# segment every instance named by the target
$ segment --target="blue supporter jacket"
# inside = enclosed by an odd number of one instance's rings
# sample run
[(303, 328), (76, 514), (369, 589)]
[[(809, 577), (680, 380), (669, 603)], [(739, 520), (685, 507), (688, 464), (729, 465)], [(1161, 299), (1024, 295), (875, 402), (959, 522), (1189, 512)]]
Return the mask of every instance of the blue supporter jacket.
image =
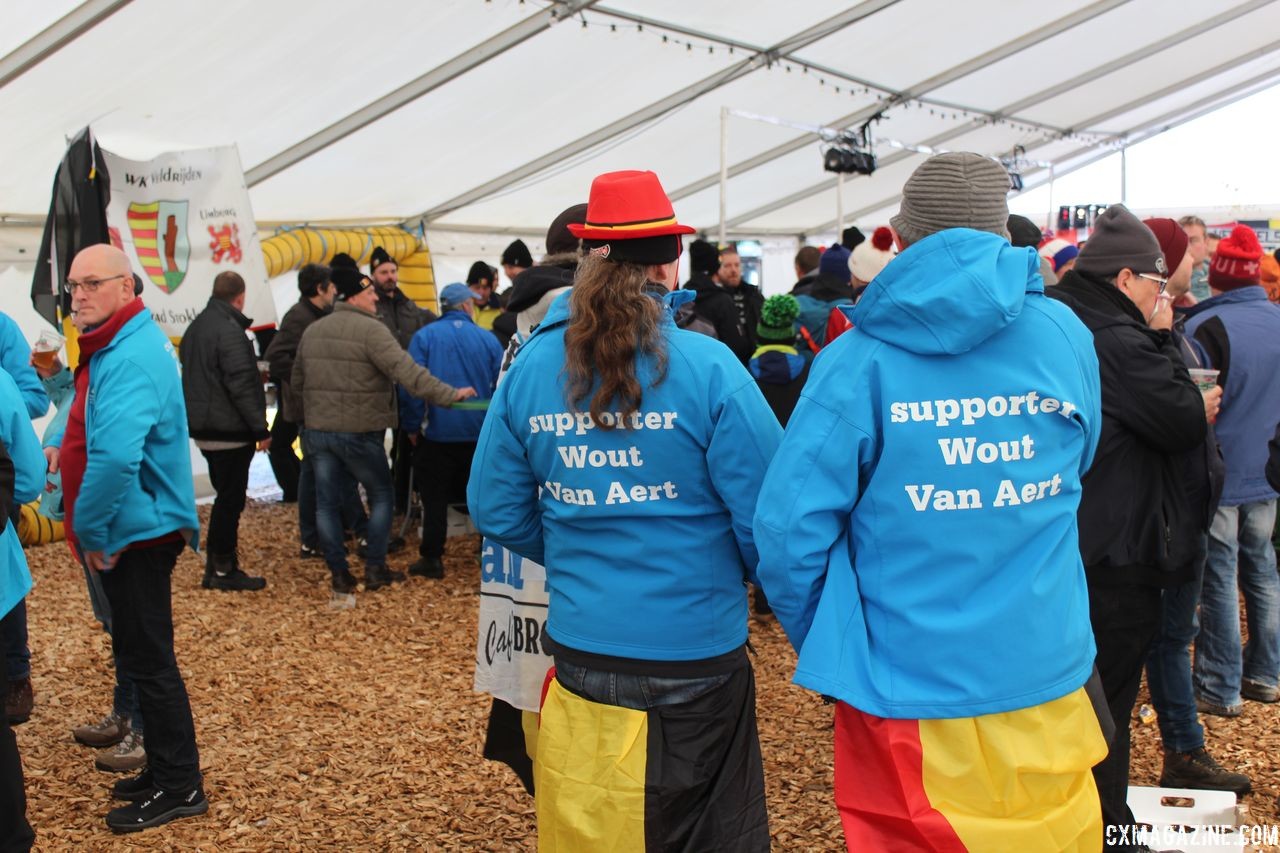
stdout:
[[(413, 335), (408, 351), (416, 363), (428, 369), (433, 376), (456, 388), (473, 387), (480, 399), (491, 396), (501, 365), (503, 350), (492, 331), (480, 328), (463, 310), (452, 310), (444, 313), (438, 320), (423, 327)], [(399, 388), (401, 430), (420, 432), (425, 406), (427, 419), (424, 437), (436, 442), (473, 442), (477, 440), (485, 415), (484, 411), (459, 410), (428, 404)]]
[(47, 413), (49, 406), (49, 399), (38, 375), (30, 363), (31, 350), (16, 322), (6, 314), (0, 311), (0, 368), (7, 372), (17, 385), (26, 411), (31, 419), (40, 418)]
[[(14, 488), (13, 503), (15, 507), (35, 500), (40, 494), (45, 482), (46, 462), (42, 452), (40, 442), (35, 433), (20, 389), (8, 373), (0, 369), (0, 440), (7, 450), (14, 468)], [(30, 590), (32, 582), (14, 519), (5, 519), (4, 529), (0, 536), (0, 618), (8, 613)]]
[(1091, 334), (1066, 307), (1045, 297), (1035, 250), (1014, 248), (996, 234), (951, 228), (908, 247), (873, 281), (849, 316), (855, 327), (819, 353), (761, 491), (755, 522), (760, 579), (773, 609), (800, 655), (795, 682), (877, 716), (908, 719), (968, 717), (1028, 707), (1063, 696), (1084, 684), (1093, 666), (1094, 650), (1076, 520), (1082, 477), (1093, 458), (1101, 425), (1099, 375)]
[(75, 536), (84, 552), (100, 551), (114, 555), (127, 544), (154, 539), (180, 530), (195, 547), (198, 528), (185, 404), (174, 347), (145, 309), (124, 324), (109, 343), (91, 356), (85, 415), (87, 462), (73, 514)]
[(548, 633), (556, 643), (579, 651), (640, 660), (700, 660), (739, 648), (747, 638), (746, 579), (753, 578), (757, 557), (750, 526), (761, 481), (782, 433), (751, 376), (728, 348), (714, 339), (677, 328), (671, 318), (673, 307), (694, 294), (679, 290), (667, 295), (662, 330), (668, 353), (667, 377), (656, 384), (654, 360), (642, 357), (637, 368), (643, 391), (641, 408), (618, 429), (605, 430), (566, 403), (564, 333), (569, 317), (569, 292), (556, 299), (543, 323), (523, 346), (496, 393), (482, 430), (467, 493), (472, 520), (484, 534), (512, 551), (546, 566), (549, 601)]

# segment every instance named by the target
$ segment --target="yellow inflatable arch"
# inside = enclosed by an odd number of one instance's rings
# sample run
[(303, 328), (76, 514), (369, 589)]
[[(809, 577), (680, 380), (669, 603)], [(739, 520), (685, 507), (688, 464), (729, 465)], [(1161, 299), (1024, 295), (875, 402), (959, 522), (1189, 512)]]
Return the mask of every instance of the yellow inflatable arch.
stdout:
[(399, 285), (402, 291), (420, 307), (438, 311), (434, 278), (429, 250), (414, 234), (396, 227), (352, 228), (348, 229), (300, 227), (282, 231), (263, 241), (262, 245), (268, 276), (273, 278), (311, 263), (329, 263), (337, 253), (346, 253), (363, 265), (367, 264), (374, 248), (380, 245), (399, 265)]

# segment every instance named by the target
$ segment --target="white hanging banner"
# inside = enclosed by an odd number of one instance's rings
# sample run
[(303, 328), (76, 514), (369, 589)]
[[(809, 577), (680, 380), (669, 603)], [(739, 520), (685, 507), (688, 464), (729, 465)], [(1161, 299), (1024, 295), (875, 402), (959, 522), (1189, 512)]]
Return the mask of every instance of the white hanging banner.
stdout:
[(204, 309), (211, 294), (213, 280), (220, 272), (235, 271), (243, 277), (247, 290), (244, 314), (252, 319), (254, 330), (276, 325), (276, 315), (240, 158), (235, 145), (166, 153), (146, 161), (131, 161), (103, 149), (111, 185), (107, 215), (111, 242), (126, 253), (144, 283), (142, 299), (155, 320), (171, 338), (180, 339), (189, 323)]

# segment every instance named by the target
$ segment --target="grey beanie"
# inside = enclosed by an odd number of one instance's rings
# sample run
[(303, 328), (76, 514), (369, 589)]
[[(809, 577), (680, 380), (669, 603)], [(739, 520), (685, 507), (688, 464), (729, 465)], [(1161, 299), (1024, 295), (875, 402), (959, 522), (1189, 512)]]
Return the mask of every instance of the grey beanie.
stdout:
[(1110, 278), (1126, 267), (1136, 273), (1156, 272), (1165, 277), (1169, 272), (1160, 244), (1152, 231), (1122, 204), (1112, 204), (1098, 217), (1088, 238), (1076, 261), (1075, 270), (1103, 278)]
[(914, 243), (938, 231), (953, 228), (969, 228), (993, 233), (1008, 238), (1006, 227), (1008, 216), (1007, 196), (1010, 189), (1010, 180), (1007, 172), (1000, 164), (988, 157), (969, 152), (950, 152), (930, 157), (913, 173), (904, 186), (899, 212), (889, 222), (905, 243)]

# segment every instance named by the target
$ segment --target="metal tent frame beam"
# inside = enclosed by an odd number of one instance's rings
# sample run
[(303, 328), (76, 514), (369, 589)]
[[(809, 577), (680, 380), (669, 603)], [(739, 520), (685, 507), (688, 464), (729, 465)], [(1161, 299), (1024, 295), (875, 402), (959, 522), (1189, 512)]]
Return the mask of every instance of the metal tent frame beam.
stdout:
[[(847, 27), (901, 0), (867, 0), (857, 6), (806, 29), (766, 50), (757, 52), (719, 72), (709, 76), (578, 139), (457, 196), (447, 200), (418, 215), (405, 220), (407, 226), (423, 220), (430, 222), (458, 209), (474, 203), (563, 161), (618, 136), (769, 64)], [(659, 28), (668, 26), (656, 21), (651, 24)]]
[[(1089, 71), (1013, 102), (994, 111), (993, 117), (1014, 120), (1017, 112), (1030, 108), (1164, 51), (1179, 47), (1187, 41), (1271, 3), (1275, 0), (1250, 0), (1211, 19), (1207, 24), (1194, 25), (1162, 39), (1155, 45), (1145, 46)], [(728, 219), (729, 227), (736, 227), (790, 205), (835, 188), (838, 182), (833, 178), (829, 178), (775, 200)], [(987, 125), (981, 120), (973, 120), (934, 136), (920, 144), (927, 147), (938, 147)], [(880, 161), (881, 169), (918, 155), (914, 152), (906, 151), (889, 155)], [(1110, 115), (1085, 123), (1085, 127), (1109, 119)], [(1200, 81), (1194, 80), (1178, 84), (1177, 89)], [(1146, 100), (1151, 100), (1162, 95), (1151, 95)]]
[[(862, 123), (895, 104), (914, 99), (986, 68), (1013, 55), (1043, 42), (1130, 1), (1128, 0), (1101, 0), (1042, 27), (996, 47), (983, 54), (846, 116), (824, 124), (837, 127), (846, 127)], [(804, 135), (767, 150), (729, 168), (727, 175), (732, 178), (800, 149), (812, 142), (812, 136)], [(715, 186), (720, 179), (720, 173), (714, 173), (680, 188), (669, 194), (673, 202)]]
[(0, 59), (0, 89), (22, 75), (128, 4), (131, 0), (87, 0), (45, 29)]
[[(1140, 127), (1116, 135), (1115, 139), (1132, 146), (1231, 105), (1280, 83), (1280, 67), (1276, 67), (1213, 95), (1198, 100), (1192, 104), (1162, 115)], [(1054, 179), (1060, 178), (1119, 152), (1113, 149), (1096, 151), (1091, 147), (1082, 147), (1061, 158), (1057, 162), (1069, 162), (1092, 151), (1092, 155), (1062, 168), (1054, 166)], [(1023, 193), (1042, 185), (1047, 181), (1047, 177), (1025, 186)], [(1025, 173), (1040, 176), (1045, 170), (1038, 167)]]
[(251, 168), (245, 174), (246, 184), (252, 187), (319, 152), (353, 132), (391, 113), (545, 31), (558, 22), (594, 5), (599, 0), (565, 0), (547, 7), (460, 54), (382, 97), (351, 113), (278, 154)]
[[(1154, 101), (1229, 72), (1240, 66), (1280, 50), (1279, 40), (1201, 72), (1091, 117), (1080, 123), (1078, 127), (1088, 127), (1134, 111)], [(845, 219), (851, 221), (894, 204), (901, 199), (901, 192), (848, 214)], [(1059, 141), (1053, 137), (1045, 137), (1024, 147), (1028, 153)], [(806, 233), (823, 232), (835, 226), (834, 220), (815, 228), (807, 229)], [(1173, 114), (1179, 114), (1188, 107), (1182, 107)], [(1151, 123), (1144, 123), (1138, 130), (1144, 129)], [(1091, 150), (1094, 146), (1090, 146), (1077, 151)], [(1070, 158), (1057, 158), (1059, 162)], [(1077, 152), (1069, 156), (1078, 156)], [(1200, 104), (1203, 99), (1194, 103)]]

